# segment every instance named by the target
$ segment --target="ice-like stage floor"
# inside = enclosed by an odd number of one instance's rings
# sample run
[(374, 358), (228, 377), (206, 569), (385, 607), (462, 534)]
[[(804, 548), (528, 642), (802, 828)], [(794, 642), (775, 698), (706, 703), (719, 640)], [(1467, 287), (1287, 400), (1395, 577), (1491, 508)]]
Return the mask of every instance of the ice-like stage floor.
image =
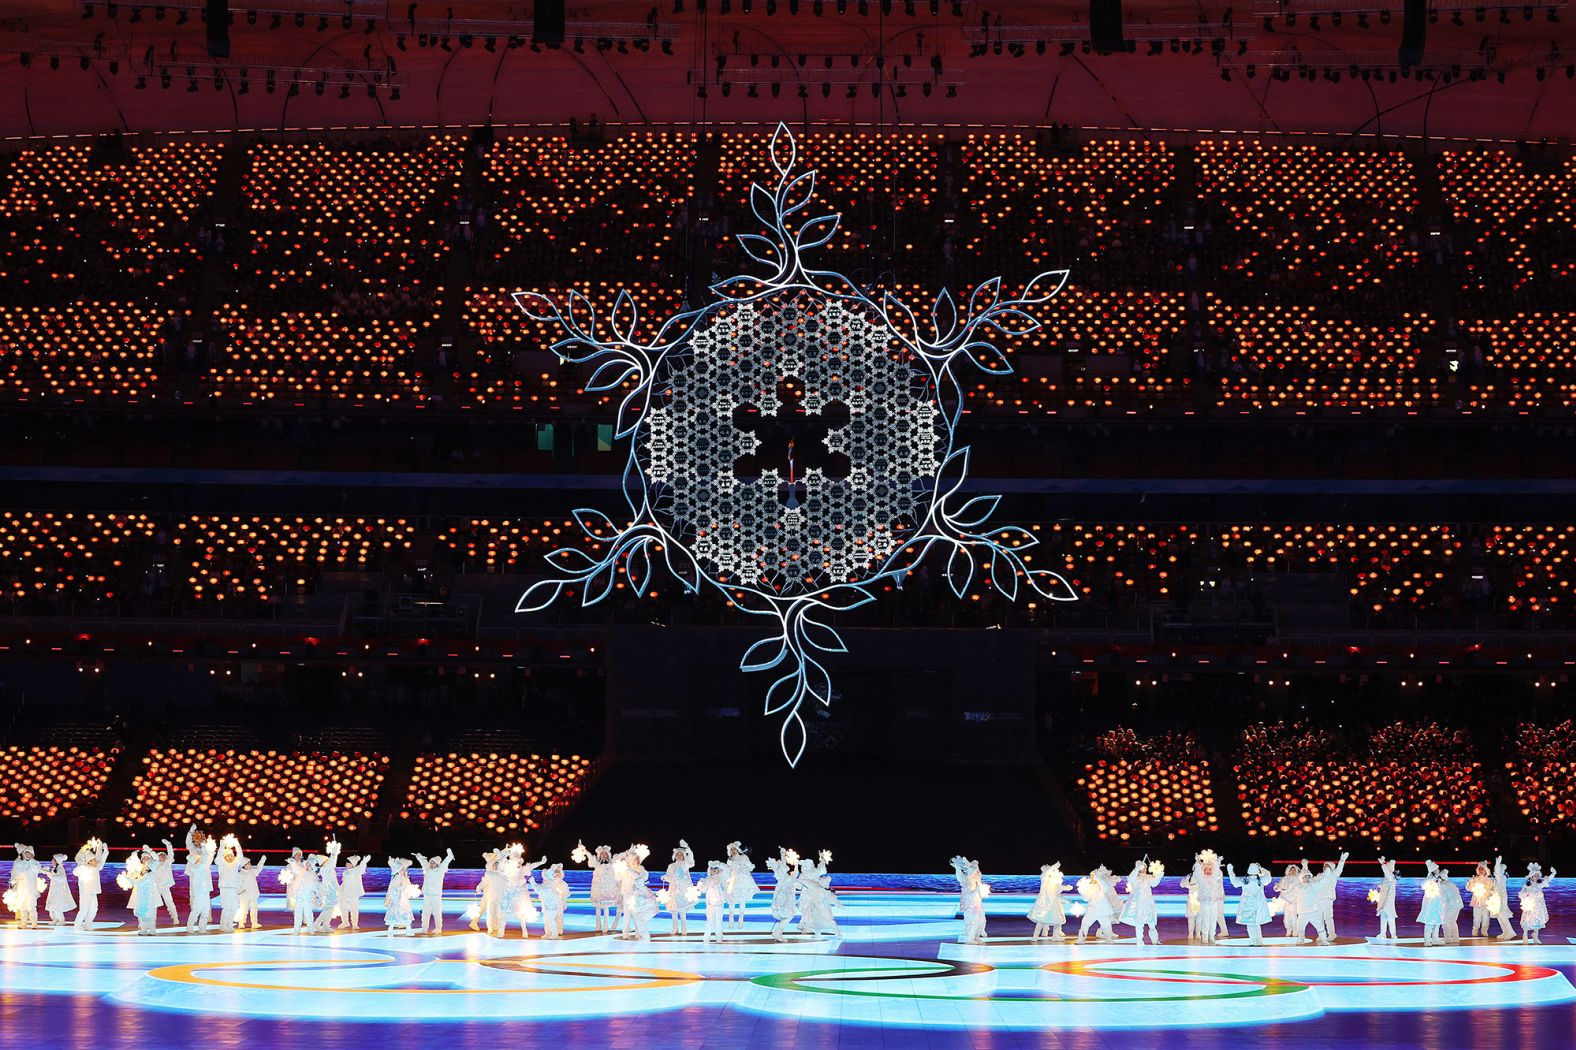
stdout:
[[(501, 1038), (517, 1045), (658, 1046), (1208, 1046), (1228, 1037), (1239, 1047), (1568, 1045), (1576, 1017), (1576, 946), (1563, 934), (1576, 893), (1549, 892), (1556, 925), (1539, 945), (1468, 939), (1450, 947), (1426, 948), (1410, 935), (1397, 944), (1371, 943), (1372, 908), (1362, 904), (1366, 880), (1344, 881), (1339, 942), (1323, 948), (1272, 936), (1259, 948), (1238, 937), (1213, 948), (1183, 943), (1179, 896), (1162, 896), (1164, 944), (1032, 942), (1023, 916), (1029, 897), (999, 893), (988, 900), (992, 937), (985, 945), (959, 945), (954, 897), (914, 891), (843, 891), (842, 935), (773, 942), (763, 894), (742, 931), (717, 944), (701, 942), (699, 913), (688, 936), (673, 936), (663, 915), (649, 944), (597, 934), (584, 897), (574, 900), (564, 940), (493, 938), (470, 932), (462, 915), (470, 896), (451, 897), (448, 932), (432, 936), (389, 935), (380, 928), (300, 936), (283, 927), (282, 901), (270, 898), (263, 930), (232, 934), (138, 936), (120, 909), (110, 909), (96, 930), (0, 928), (0, 1046), (193, 1045), (214, 1040), (265, 1045), (304, 1038), (319, 1047), (405, 1044), (495, 1047)], [(362, 925), (371, 928), (382, 919), (370, 897)]]

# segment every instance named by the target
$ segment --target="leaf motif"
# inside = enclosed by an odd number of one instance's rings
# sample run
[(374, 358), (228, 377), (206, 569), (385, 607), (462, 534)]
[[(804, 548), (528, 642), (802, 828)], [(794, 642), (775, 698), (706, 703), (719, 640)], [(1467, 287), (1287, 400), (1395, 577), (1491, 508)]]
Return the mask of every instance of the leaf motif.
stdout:
[(780, 248), (775, 242), (768, 238), (757, 234), (739, 234), (736, 239), (740, 245), (749, 256), (757, 261), (775, 268), (780, 266)]
[(611, 324), (615, 336), (626, 342), (633, 342), (638, 320), (638, 309), (627, 289), (621, 288), (617, 294), (611, 316)]
[(1030, 304), (1046, 302), (1061, 291), (1067, 282), (1070, 271), (1065, 269), (1057, 271), (1047, 271), (1036, 276), (1026, 286), (1020, 302)]
[(770, 716), (791, 708), (797, 708), (800, 698), (799, 686), (801, 678), (796, 670), (777, 679), (767, 691), (765, 701), (764, 714)]
[(780, 218), (777, 214), (775, 199), (772, 194), (758, 183), (752, 183), (750, 193), (751, 208), (765, 228), (775, 230), (780, 227)]
[(625, 438), (637, 429), (644, 416), (648, 391), (643, 387), (637, 387), (624, 399), (619, 408), (615, 423), (615, 438)]
[(612, 593), (617, 577), (615, 560), (609, 558), (584, 580), (585, 591), (582, 598), (582, 607), (589, 607), (604, 600)]
[(594, 508), (578, 508), (572, 511), (573, 519), (587, 537), (594, 540), (609, 541), (617, 537), (621, 531), (606, 513)]
[(826, 244), (836, 233), (841, 223), (841, 216), (835, 213), (815, 217), (805, 222), (795, 236), (795, 243), (799, 251), (803, 252)]
[(1019, 579), (1018, 572), (1021, 566), (1017, 558), (1009, 552), (1001, 548), (996, 548), (991, 555), (991, 571), (992, 585), (1010, 601), (1016, 600), (1019, 588)]
[(959, 490), (967, 477), (970, 458), (970, 446), (962, 446), (954, 451), (944, 462), (938, 474), (937, 487), (940, 492), (939, 502), (944, 504), (950, 496)]
[(975, 366), (988, 373), (999, 375), (1012, 375), (1014, 370), (1004, 353), (990, 342), (976, 341), (966, 345), (963, 350)]
[(769, 152), (774, 167), (780, 175), (786, 175), (795, 165), (797, 158), (797, 146), (794, 137), (784, 122), (779, 122), (770, 141)]
[(1018, 541), (1012, 549), (1019, 550), (1024, 550), (1039, 545), (1039, 539), (1026, 529), (1016, 525), (1004, 525), (992, 530), (993, 541), (1001, 545), (1005, 545), (1014, 538)]
[(821, 651), (833, 653), (844, 653), (848, 651), (846, 645), (834, 628), (814, 620), (806, 614), (800, 621), (802, 636), (806, 644)]
[(1077, 601), (1080, 597), (1076, 589), (1061, 574), (1045, 569), (1036, 569), (1029, 572), (1029, 583), (1036, 592), (1053, 601)]
[(625, 569), (633, 594), (637, 597), (643, 597), (651, 579), (653, 570), (649, 551), (650, 539), (646, 537), (630, 547), (625, 557)]
[(1001, 277), (992, 277), (975, 288), (970, 297), (969, 313), (975, 317), (986, 313), (999, 302), (1000, 296)]
[(831, 706), (831, 682), (830, 675), (820, 663), (812, 658), (803, 656), (804, 697), (814, 699), (824, 706)]
[(807, 738), (802, 720), (796, 709), (792, 714), (785, 719), (780, 731), (780, 745), (790, 768), (795, 768), (803, 755), (806, 746)]
[(638, 375), (638, 369), (623, 358), (616, 358), (599, 365), (584, 387), (587, 392), (602, 392), (616, 389), (627, 380)]
[(957, 327), (957, 315), (956, 306), (949, 291), (942, 289), (938, 294), (932, 308), (932, 319), (936, 332), (936, 343), (945, 343)]
[(946, 574), (950, 586), (954, 594), (960, 599), (965, 599), (972, 584), (976, 566), (972, 550), (966, 544), (957, 544), (949, 557)]
[(828, 589), (819, 600), (824, 607), (839, 611), (845, 611), (857, 608), (875, 600), (874, 595), (863, 587), (850, 584), (843, 584)]
[(795, 213), (806, 207), (814, 197), (816, 174), (815, 169), (810, 169), (803, 174), (794, 178), (783, 190), (780, 195), (783, 218)]
[[(990, 311), (984, 315), (985, 322), (991, 327), (1005, 335), (1020, 335), (1033, 333), (1043, 327), (1041, 321), (1029, 312), (1013, 307), (1001, 307)], [(1010, 320), (1019, 322), (1021, 327), (1009, 330), (1002, 322)]]
[(524, 613), (540, 611), (551, 605), (558, 597), (566, 585), (566, 580), (544, 580), (531, 585), (520, 597), (515, 608), (515, 613)]
[(986, 495), (972, 498), (948, 518), (955, 524), (964, 527), (972, 527), (980, 525), (994, 513), (1001, 500), (1001, 495)]
[(782, 635), (774, 635), (756, 642), (748, 649), (741, 660), (740, 670), (747, 673), (767, 670), (779, 666), (787, 658), (789, 651), (786, 637)]
[(567, 294), (569, 305), (568, 319), (570, 327), (589, 342), (595, 343), (594, 332), (596, 321), (596, 311), (594, 303), (584, 294), (574, 289), (570, 289)]
[(586, 573), (598, 564), (597, 560), (579, 548), (567, 547), (556, 549), (548, 553), (544, 559), (553, 569), (578, 577)]
[(555, 323), (562, 323), (557, 307), (548, 296), (532, 291), (515, 291), (511, 296), (517, 307), (533, 320)]

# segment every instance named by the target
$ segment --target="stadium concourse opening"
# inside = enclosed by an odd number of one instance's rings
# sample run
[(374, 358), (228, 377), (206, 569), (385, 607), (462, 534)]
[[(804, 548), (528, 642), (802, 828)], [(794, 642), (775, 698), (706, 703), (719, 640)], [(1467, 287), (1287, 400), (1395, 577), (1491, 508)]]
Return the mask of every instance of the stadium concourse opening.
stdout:
[(0, 1047), (440, 1041), (443, 1045), (1020, 1047), (1565, 1046), (1576, 1015), (1576, 731), (1570, 674), (1576, 663), (1576, 158), (1576, 41), (1564, 0), (1509, 7), (1386, 2), (1169, 9), (1148, 1), (708, 0), (558, 4), (21, 0), (0, 21), (0, 929)]

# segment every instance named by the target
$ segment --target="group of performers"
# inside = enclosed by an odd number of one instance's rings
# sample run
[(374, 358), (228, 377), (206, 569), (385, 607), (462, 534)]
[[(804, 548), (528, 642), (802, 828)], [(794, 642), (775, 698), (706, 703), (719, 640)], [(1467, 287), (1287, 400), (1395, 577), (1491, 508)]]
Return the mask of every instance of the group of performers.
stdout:
[[(1289, 865), (1279, 880), (1258, 863), (1249, 864), (1242, 875), (1210, 849), (1196, 855), (1191, 870), (1179, 882), (1186, 893), (1187, 939), (1211, 945), (1228, 936), (1225, 882), (1240, 891), (1234, 920), (1247, 931), (1249, 945), (1263, 945), (1263, 928), (1279, 913), (1285, 934), (1304, 944), (1330, 945), (1336, 938), (1334, 908), (1348, 853), (1314, 871), (1306, 861)], [(1069, 887), (1058, 863), (1042, 866), (1040, 891), (1026, 915), (1035, 925), (1031, 940), (1067, 940), (1063, 928), (1070, 913), (1081, 918), (1075, 941), (1116, 940), (1115, 925), (1132, 926), (1134, 943), (1159, 943), (1154, 891), (1165, 871), (1162, 863), (1145, 858), (1137, 861), (1119, 891), (1118, 878), (1103, 864)], [(1423, 904), (1417, 921), (1423, 926), (1424, 945), (1460, 943), (1459, 918), (1469, 897), (1473, 914), (1472, 937), (1489, 937), (1491, 924), (1498, 923), (1499, 941), (1515, 938), (1504, 858), (1496, 857), (1492, 866), (1481, 861), (1465, 886), (1467, 898), (1445, 869), (1428, 860), (1422, 883)], [(1544, 889), (1557, 873), (1532, 862), (1519, 894), (1523, 943), (1541, 943), (1541, 932), (1549, 922)], [(954, 857), (953, 866), (960, 884), (965, 943), (979, 943), (984, 937), (984, 915), (977, 863)], [(1378, 940), (1396, 941), (1396, 861), (1380, 857), (1380, 884), (1368, 893), (1379, 918)], [(1061, 898), (1071, 889), (1083, 900), (1069, 909)]]
[[(607, 845), (590, 851), (580, 842), (571, 858), (592, 868), (590, 894), (598, 933), (615, 932), (625, 939), (649, 941), (651, 922), (663, 908), (670, 912), (674, 934), (688, 935), (687, 911), (704, 899), (703, 941), (721, 941), (726, 930), (743, 931), (745, 907), (761, 890), (752, 873), (756, 866), (740, 842), (728, 843), (723, 859), (710, 861), (698, 882), (692, 875), (697, 860), (687, 842), (681, 839), (661, 877), (665, 888), (652, 894), (643, 864), (650, 851), (646, 845), (633, 845), (615, 856)], [(805, 935), (838, 934), (833, 912), (838, 902), (830, 887), (831, 851), (821, 850), (816, 859), (803, 858), (794, 850), (779, 848), (778, 855), (764, 861), (776, 880), (770, 904), (773, 940), (784, 941), (795, 915), (801, 916), (797, 933)]]
[[(745, 907), (761, 892), (748, 851), (735, 841), (695, 879), (696, 855), (681, 839), (654, 893), (644, 864), (651, 850), (640, 843), (616, 854), (607, 846), (576, 846), (570, 857), (592, 871), (590, 893), (596, 932), (649, 942), (652, 922), (664, 908), (671, 914), (673, 934), (688, 935), (687, 911), (704, 899), (703, 941), (720, 941), (727, 930), (743, 931)], [(1285, 934), (1303, 944), (1332, 944), (1336, 937), (1334, 907), (1348, 854), (1315, 870), (1306, 862), (1289, 865), (1279, 879), (1254, 862), (1241, 875), (1212, 850), (1203, 850), (1179, 883), (1186, 892), (1187, 939), (1210, 945), (1228, 936), (1225, 883), (1239, 890), (1234, 921), (1247, 931), (1249, 945), (1263, 945), (1263, 929), (1279, 914)], [(1117, 940), (1114, 925), (1131, 926), (1135, 943), (1160, 944), (1155, 892), (1166, 870), (1161, 863), (1145, 857), (1121, 880), (1102, 864), (1069, 887), (1058, 863), (1042, 866), (1040, 889), (1026, 916), (1034, 923), (1033, 940), (1065, 941), (1068, 915), (1080, 918), (1076, 941)], [(544, 938), (560, 939), (570, 893), (561, 864), (525, 861), (522, 845), (485, 853), (478, 903), (467, 912), (472, 930), (503, 938), (513, 921), (528, 938), (528, 924), (540, 921)], [(75, 857), (76, 898), (71, 894), (65, 853), (41, 864), (32, 847), (18, 843), (5, 899), (20, 926), (40, 926), (39, 900), (50, 925), (92, 930), (110, 849), (92, 838)], [(233, 834), (216, 840), (193, 826), (187, 831), (184, 873), (188, 884), (187, 932), (206, 933), (212, 928), (212, 892), (219, 894), (218, 931), (258, 929), (259, 876), (269, 862), (248, 859)], [(360, 908), (370, 856), (350, 855), (340, 867), (340, 844), (330, 838), (321, 854), (293, 849), (279, 876), (295, 933), (360, 930)], [(1496, 857), (1492, 866), (1482, 861), (1463, 889), (1434, 861), (1426, 862), (1420, 915), (1424, 945), (1460, 943), (1459, 916), (1470, 900), (1473, 937), (1487, 937), (1496, 923), (1500, 941), (1515, 938), (1504, 858)], [(784, 941), (797, 914), (800, 935), (837, 935), (837, 899), (830, 887), (830, 851), (822, 850), (814, 860), (782, 847), (764, 863), (776, 880), (769, 907), (773, 940)], [(390, 880), (384, 899), (384, 926), (390, 933), (443, 933), (444, 882), (455, 855), (451, 850), (443, 857), (389, 858)], [(168, 839), (160, 851), (144, 846), (130, 852), (116, 882), (130, 893), (129, 907), (143, 936), (153, 934), (161, 907), (176, 927), (182, 924), (174, 899), (176, 850)], [(958, 855), (950, 862), (959, 887), (964, 944), (986, 940), (985, 900), (990, 891), (977, 862)], [(1523, 943), (1538, 943), (1549, 919), (1544, 890), (1557, 873), (1531, 862), (1519, 894)], [(1380, 883), (1367, 894), (1379, 918), (1378, 940), (1396, 940), (1396, 862), (1380, 857)], [(1063, 905), (1070, 890), (1082, 901)]]
[[(667, 887), (653, 894), (644, 865), (650, 848), (637, 844), (616, 855), (606, 845), (591, 851), (580, 843), (570, 856), (592, 870), (591, 896), (598, 932), (648, 942), (652, 921), (664, 907), (671, 913), (674, 933), (688, 934), (687, 911), (704, 897), (704, 941), (721, 940), (726, 929), (743, 930), (745, 906), (762, 891), (751, 874), (755, 865), (739, 841), (728, 844), (724, 859), (710, 862), (698, 882), (691, 874), (697, 863), (689, 845), (681, 839), (662, 878)], [(514, 921), (528, 938), (528, 924), (540, 921), (545, 939), (562, 938), (570, 893), (562, 864), (526, 860), (519, 844), (483, 854), (484, 868), (477, 889), (480, 900), (466, 913), (472, 930), (503, 938)], [(72, 925), (84, 931), (93, 929), (109, 848), (95, 837), (79, 850), (73, 871), (81, 904), (71, 893), (65, 854), (56, 854), (47, 866), (39, 863), (31, 846), (18, 843), (5, 900), (21, 927)], [(188, 885), (187, 933), (208, 933), (214, 926), (212, 896), (217, 885), (220, 912), (216, 928), (223, 933), (259, 928), (259, 877), (268, 860), (252, 861), (232, 834), (216, 840), (194, 826), (187, 831), (184, 872)], [(330, 838), (321, 854), (294, 848), (279, 874), (294, 933), (317, 933), (360, 929), (360, 910), (370, 856), (350, 855), (340, 867), (341, 844)], [(774, 940), (785, 940), (789, 923), (799, 914), (798, 934), (838, 934), (830, 875), (831, 852), (823, 849), (814, 861), (782, 848), (765, 863), (777, 879), (770, 906)], [(389, 858), (390, 879), (384, 898), (384, 926), (389, 933), (435, 934), (444, 932), (444, 882), (455, 855), (450, 849), (444, 857)], [(145, 846), (131, 851), (116, 882), (129, 893), (128, 905), (142, 936), (155, 934), (161, 906), (177, 928), (182, 924), (174, 899), (176, 850), (166, 839), (162, 851)], [(38, 919), (40, 898), (49, 922)]]

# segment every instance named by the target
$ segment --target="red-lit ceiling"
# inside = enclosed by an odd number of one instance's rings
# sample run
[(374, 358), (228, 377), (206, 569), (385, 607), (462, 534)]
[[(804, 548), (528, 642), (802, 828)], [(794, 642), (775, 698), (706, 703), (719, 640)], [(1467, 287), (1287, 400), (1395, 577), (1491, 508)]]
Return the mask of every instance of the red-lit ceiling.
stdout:
[[(1316, 4), (1126, 3), (1127, 35), (1161, 40), (1161, 54), (1085, 54), (1078, 43), (1088, 21), (1088, 4), (1018, 0), (938, 6), (919, 0), (911, 17), (900, 0), (883, 16), (880, 0), (838, 16), (834, 0), (816, 17), (811, 0), (767, 14), (767, 0), (735, 1), (723, 16), (720, 0), (686, 0), (678, 14), (672, 0), (571, 4), (567, 46), (557, 50), (509, 49), (507, 32), (530, 35), (530, 3), (416, 3), (375, 3), (363, 0), (268, 0), (233, 6), (230, 59), (209, 59), (198, 0), (161, 5), (95, 2), (89, 19), (81, 2), (6, 0), (0, 9), (0, 131), (8, 135), (361, 126), (560, 123), (595, 116), (607, 123), (826, 121), (887, 125), (1067, 123), (1099, 127), (1392, 134), (1507, 139), (1569, 136), (1576, 121), (1576, 81), (1566, 77), (1566, 63), (1576, 63), (1576, 12), (1508, 8), (1508, 25), (1491, 6), (1480, 23), (1468, 6), (1455, 27), (1449, 6), (1428, 27), (1426, 61), (1440, 75), (1459, 64), (1460, 77), (1389, 82), (1402, 32), (1400, 0), (1327, 0)], [(1297, 56), (1321, 74), (1315, 81), (1274, 81), (1270, 69)], [(386, 76), (393, 58), (397, 101), (385, 82), (366, 92), (368, 68)], [(1279, 19), (1267, 32), (1261, 11), (1302, 12), (1294, 27)], [(869, 85), (895, 70), (906, 97)], [(1172, 51), (1169, 40), (1189, 41), (1204, 40), (1200, 54)], [(288, 98), (283, 81), (299, 69), (307, 85)], [(598, 35), (623, 39), (627, 53), (597, 48)], [(669, 39), (673, 54), (646, 40), (654, 11), (657, 38)], [(276, 93), (266, 92), (264, 68), (276, 69)], [(1373, 80), (1352, 76), (1352, 66), (1381, 71)], [(310, 85), (322, 72), (329, 78), (322, 96)], [(1488, 72), (1481, 82), (1466, 78), (1474, 66)], [(1062, 39), (1075, 41), (1072, 55), (1061, 55)], [(1209, 44), (1224, 39), (1222, 58)], [(160, 87), (167, 66), (172, 87)]]

